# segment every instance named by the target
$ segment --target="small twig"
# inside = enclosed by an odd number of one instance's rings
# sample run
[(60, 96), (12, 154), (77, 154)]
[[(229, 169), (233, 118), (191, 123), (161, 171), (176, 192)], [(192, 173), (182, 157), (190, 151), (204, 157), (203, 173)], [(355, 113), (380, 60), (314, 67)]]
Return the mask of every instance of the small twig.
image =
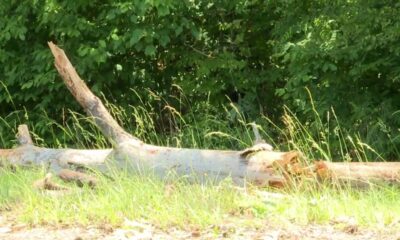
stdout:
[(184, 44), (189, 47), (194, 51), (200, 54), (201, 55), (202, 55), (208, 58), (216, 58), (210, 54), (208, 54), (190, 45), (188, 45)]

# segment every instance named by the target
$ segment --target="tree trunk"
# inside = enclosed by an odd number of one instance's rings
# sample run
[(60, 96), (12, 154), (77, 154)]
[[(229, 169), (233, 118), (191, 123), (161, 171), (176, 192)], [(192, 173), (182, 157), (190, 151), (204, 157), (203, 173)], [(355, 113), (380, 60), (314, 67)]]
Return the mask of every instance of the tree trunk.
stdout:
[(131, 172), (154, 171), (158, 176), (163, 176), (173, 171), (180, 175), (187, 175), (206, 176), (215, 179), (220, 179), (230, 176), (237, 183), (241, 184), (247, 180), (257, 184), (284, 187), (292, 175), (305, 174), (317, 174), (320, 178), (331, 179), (338, 177), (367, 180), (371, 177), (381, 179), (399, 180), (400, 164), (376, 163), (372, 165), (345, 163), (318, 162), (313, 166), (302, 166), (299, 162), (300, 154), (296, 152), (281, 152), (273, 151), (271, 146), (262, 141), (254, 146), (242, 151), (229, 151), (177, 148), (157, 146), (144, 143), (124, 130), (112, 117), (106, 109), (99, 98), (95, 96), (81, 79), (63, 51), (51, 42), (48, 42), (50, 49), (55, 58), (55, 66), (74, 98), (93, 119), (101, 131), (113, 145), (113, 149), (95, 150), (57, 149), (41, 148), (33, 145), (26, 125), (21, 125), (18, 130), (18, 139), (20, 146), (14, 149), (0, 149), (0, 158), (13, 165), (38, 165), (49, 166), (51, 170), (65, 180), (78, 179), (82, 181), (94, 181), (81, 174), (65, 170), (73, 166), (84, 166), (106, 173), (115, 168), (127, 170)]

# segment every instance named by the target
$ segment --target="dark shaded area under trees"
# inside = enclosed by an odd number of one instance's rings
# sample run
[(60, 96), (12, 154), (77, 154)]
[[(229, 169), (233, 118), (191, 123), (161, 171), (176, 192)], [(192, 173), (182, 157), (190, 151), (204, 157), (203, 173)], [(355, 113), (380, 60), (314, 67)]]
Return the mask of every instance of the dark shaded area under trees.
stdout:
[[(146, 102), (151, 102), (155, 109), (162, 109), (162, 103), (151, 98), (146, 89), (150, 89), (184, 112), (197, 110), (201, 116), (202, 107), (189, 109), (192, 105), (209, 101), (215, 113), (231, 100), (251, 119), (255, 119), (263, 113), (278, 123), (283, 113), (283, 105), (288, 106), (304, 124), (315, 125), (314, 108), (325, 123), (327, 116), (333, 118), (332, 107), (342, 127), (352, 133), (357, 133), (387, 159), (394, 159), (400, 156), (400, 40), (400, 3), (394, 0), (314, 1), (277, 0), (182, 1), (165, 0), (144, 1), (140, 0), (130, 1), (13, 1), (0, 1), (0, 116), (8, 122), (0, 121), (0, 129), (2, 133), (9, 131), (9, 138), (2, 139), (1, 144), (12, 144), (13, 134), (10, 129), (14, 128), (29, 115), (29, 121), (42, 136), (53, 134), (47, 131), (47, 118), (43, 118), (43, 112), (47, 111), (48, 116), (61, 122), (64, 109), (80, 110), (74, 101), (70, 99), (52, 64), (52, 57), (47, 48), (47, 41), (54, 41), (68, 52), (78, 71), (95, 93), (103, 92), (107, 99), (121, 106), (140, 104), (139, 97)], [(180, 94), (174, 85), (179, 85), (190, 102), (183, 105), (176, 96)], [(169, 131), (161, 114), (156, 120), (160, 132)], [(135, 89), (139, 95), (134, 94), (130, 89)], [(316, 128), (315, 133), (323, 130)]]

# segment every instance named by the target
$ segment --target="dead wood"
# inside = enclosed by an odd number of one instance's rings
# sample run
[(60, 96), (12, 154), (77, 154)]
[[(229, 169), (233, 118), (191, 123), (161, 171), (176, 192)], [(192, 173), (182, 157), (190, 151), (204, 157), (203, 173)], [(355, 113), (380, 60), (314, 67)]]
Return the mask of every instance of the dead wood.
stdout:
[(287, 152), (273, 151), (272, 146), (260, 139), (256, 125), (253, 125), (257, 142), (253, 147), (240, 151), (229, 151), (164, 147), (144, 143), (124, 130), (110, 114), (98, 97), (94, 95), (78, 74), (62, 49), (49, 41), (49, 47), (55, 59), (55, 66), (67, 87), (75, 99), (94, 120), (97, 126), (113, 145), (113, 149), (94, 150), (60, 149), (41, 148), (34, 146), (27, 127), (23, 125), (19, 127), (17, 139), (20, 145), (13, 149), (0, 149), (0, 159), (14, 165), (40, 165), (45, 166), (66, 181), (76, 181), (83, 184), (95, 185), (97, 180), (83, 173), (75, 172), (69, 169), (83, 166), (103, 172), (107, 172), (116, 168), (135, 173), (150, 170), (160, 176), (165, 176), (168, 172), (173, 171), (180, 175), (188, 175), (207, 176), (217, 179), (230, 177), (237, 183), (248, 181), (261, 185), (280, 187), (286, 186), (293, 182), (293, 178), (300, 176), (316, 176), (321, 179), (333, 180), (338, 179), (354, 179), (360, 181), (366, 181), (370, 179), (380, 179), (386, 181), (399, 182), (400, 163), (342, 163), (320, 162), (310, 165), (305, 164), (299, 160), (303, 157), (297, 151)]
[(55, 66), (64, 81), (65, 84), (75, 99), (83, 108), (87, 113), (89, 115), (93, 117), (96, 124), (105, 136), (114, 143), (120, 143), (126, 141), (134, 141), (141, 142), (135, 138), (124, 130), (113, 118), (106, 109), (99, 98), (93, 94), (84, 82), (79, 76), (66, 55), (64, 51), (51, 42), (49, 42), (48, 45), (55, 59)]
[[(113, 144), (113, 149), (97, 150), (59, 149), (40, 148), (33, 145), (26, 127), (21, 127), (19, 140), (21, 144), (18, 148), (0, 150), (0, 157), (15, 165), (42, 165), (47, 167), (65, 180), (77, 179), (81, 181), (88, 179), (80, 175), (73, 174), (65, 171), (72, 166), (86, 166), (102, 172), (108, 172), (112, 167), (126, 170), (136, 173), (149, 170), (153, 171), (158, 175), (163, 176), (173, 171), (180, 175), (187, 175), (196, 174), (200, 176), (207, 176), (217, 179), (231, 177), (236, 183), (241, 183), (247, 180), (264, 185), (282, 185), (286, 184), (286, 179), (271, 167), (273, 163), (278, 160), (284, 161), (289, 155), (285, 152), (272, 151), (271, 146), (265, 143), (242, 151), (227, 151), (163, 147), (144, 143), (122, 129), (109, 113), (99, 98), (95, 96), (81, 79), (62, 49), (50, 42), (49, 46), (55, 59), (55, 66), (67, 87), (75, 99), (94, 120), (96, 124), (102, 132)], [(91, 178), (88, 182), (94, 182)]]
[(46, 174), (45, 178), (38, 180), (33, 183), (33, 185), (36, 189), (45, 190), (51, 190), (56, 191), (63, 190), (61, 191), (68, 190), (68, 188), (55, 183), (51, 181), (52, 175), (53, 174), (49, 173), (47, 174)]
[(400, 183), (400, 162), (336, 162), (320, 161), (316, 161), (314, 165), (314, 170), (318, 177), (323, 180), (339, 181), (365, 184), (371, 183), (384, 182), (393, 184)]
[(78, 186), (82, 187), (83, 185), (87, 185), (91, 187), (95, 187), (97, 185), (98, 181), (96, 178), (87, 174), (76, 171), (71, 170), (67, 169), (62, 169), (58, 174), (58, 175), (63, 181), (70, 182), (75, 182)]
[(21, 145), (32, 145), (33, 143), (33, 142), (29, 133), (29, 129), (28, 129), (27, 125), (23, 124), (25, 125), (19, 125), (18, 130), (17, 136), (17, 140), (20, 146)]

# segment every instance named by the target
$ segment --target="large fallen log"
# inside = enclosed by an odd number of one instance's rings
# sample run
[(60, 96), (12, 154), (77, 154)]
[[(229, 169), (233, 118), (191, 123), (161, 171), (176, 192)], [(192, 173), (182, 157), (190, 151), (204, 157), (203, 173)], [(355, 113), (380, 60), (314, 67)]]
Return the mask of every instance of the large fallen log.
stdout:
[[(87, 167), (105, 173), (116, 168), (134, 171), (133, 172), (150, 170), (154, 171), (157, 175), (162, 176), (166, 174), (170, 171), (174, 171), (180, 175), (190, 175), (194, 173), (211, 177), (220, 178), (231, 176), (235, 182), (241, 182), (245, 179), (261, 184), (282, 185), (286, 181), (277, 171), (272, 168), (274, 162), (279, 161), (293, 161), (288, 158), (297, 158), (297, 152), (288, 152), (260, 151), (249, 153), (245, 157), (242, 151), (230, 151), (208, 150), (162, 147), (146, 144), (142, 142), (137, 143), (135, 138), (133, 144), (129, 141), (116, 144), (113, 149), (93, 150), (61, 149), (56, 149), (36, 147), (30, 143), (21, 142), (19, 147), (12, 149), (4, 149), (0, 150), (0, 156), (10, 164), (24, 166), (42, 166), (49, 167), (52, 172), (61, 175), (65, 169), (77, 167)], [(23, 131), (27, 132), (26, 124), (19, 126), (19, 134)], [(248, 148), (244, 151), (251, 151)]]
[(66, 85), (76, 100), (93, 119), (101, 131), (112, 143), (114, 149), (96, 150), (59, 149), (40, 148), (33, 145), (26, 126), (20, 126), (19, 131), (19, 140), (20, 146), (14, 149), (0, 150), (0, 157), (15, 165), (42, 165), (49, 166), (51, 170), (57, 174), (72, 166), (87, 166), (105, 173), (114, 167), (136, 172), (150, 170), (161, 176), (173, 171), (180, 175), (190, 175), (194, 173), (200, 176), (206, 175), (213, 178), (223, 178), (230, 176), (236, 182), (242, 182), (246, 180), (263, 184), (274, 185), (282, 185), (286, 181), (281, 175), (276, 173), (271, 167), (274, 161), (290, 161), (289, 157), (298, 157), (291, 152), (279, 152), (273, 151), (270, 145), (263, 143), (242, 151), (228, 151), (193, 149), (165, 147), (146, 144), (123, 130), (107, 111), (99, 98), (95, 96), (80, 78), (62, 49), (50, 42), (49, 46), (55, 58), (55, 65)]
[[(22, 124), (18, 130), (18, 141), (20, 145), (13, 149), (0, 149), (0, 159), (14, 165), (37, 165), (48, 166), (50, 170), (66, 180), (75, 179), (84, 182), (94, 183), (93, 178), (68, 170), (83, 166), (105, 173), (116, 168), (131, 172), (152, 171), (161, 177), (172, 171), (180, 175), (192, 175), (212, 177), (214, 179), (221, 179), (229, 176), (237, 183), (241, 184), (247, 181), (263, 185), (276, 186), (280, 187), (288, 184), (293, 176), (314, 174), (320, 178), (333, 179), (337, 176), (357, 179), (360, 169), (351, 167), (352, 163), (343, 163), (339, 165), (334, 163), (320, 162), (313, 166), (304, 166), (299, 161), (301, 154), (297, 152), (283, 152), (273, 151), (271, 146), (257, 139), (256, 145), (242, 151), (230, 151), (195, 149), (164, 147), (144, 143), (124, 130), (113, 118), (106, 109), (99, 98), (95, 96), (81, 79), (62, 49), (49, 42), (50, 49), (55, 58), (55, 66), (69, 90), (76, 100), (93, 119), (98, 127), (113, 145), (113, 149), (93, 150), (61, 149), (42, 148), (34, 146), (26, 126)], [(362, 167), (365, 173), (362, 178), (363, 182), (370, 177), (387, 180), (388, 172), (379, 170), (375, 165), (371, 166), (366, 165)], [(400, 164), (390, 164), (387, 169), (391, 180), (399, 180)], [(385, 166), (385, 163), (375, 163), (381, 166)], [(343, 172), (343, 167), (350, 170)]]

